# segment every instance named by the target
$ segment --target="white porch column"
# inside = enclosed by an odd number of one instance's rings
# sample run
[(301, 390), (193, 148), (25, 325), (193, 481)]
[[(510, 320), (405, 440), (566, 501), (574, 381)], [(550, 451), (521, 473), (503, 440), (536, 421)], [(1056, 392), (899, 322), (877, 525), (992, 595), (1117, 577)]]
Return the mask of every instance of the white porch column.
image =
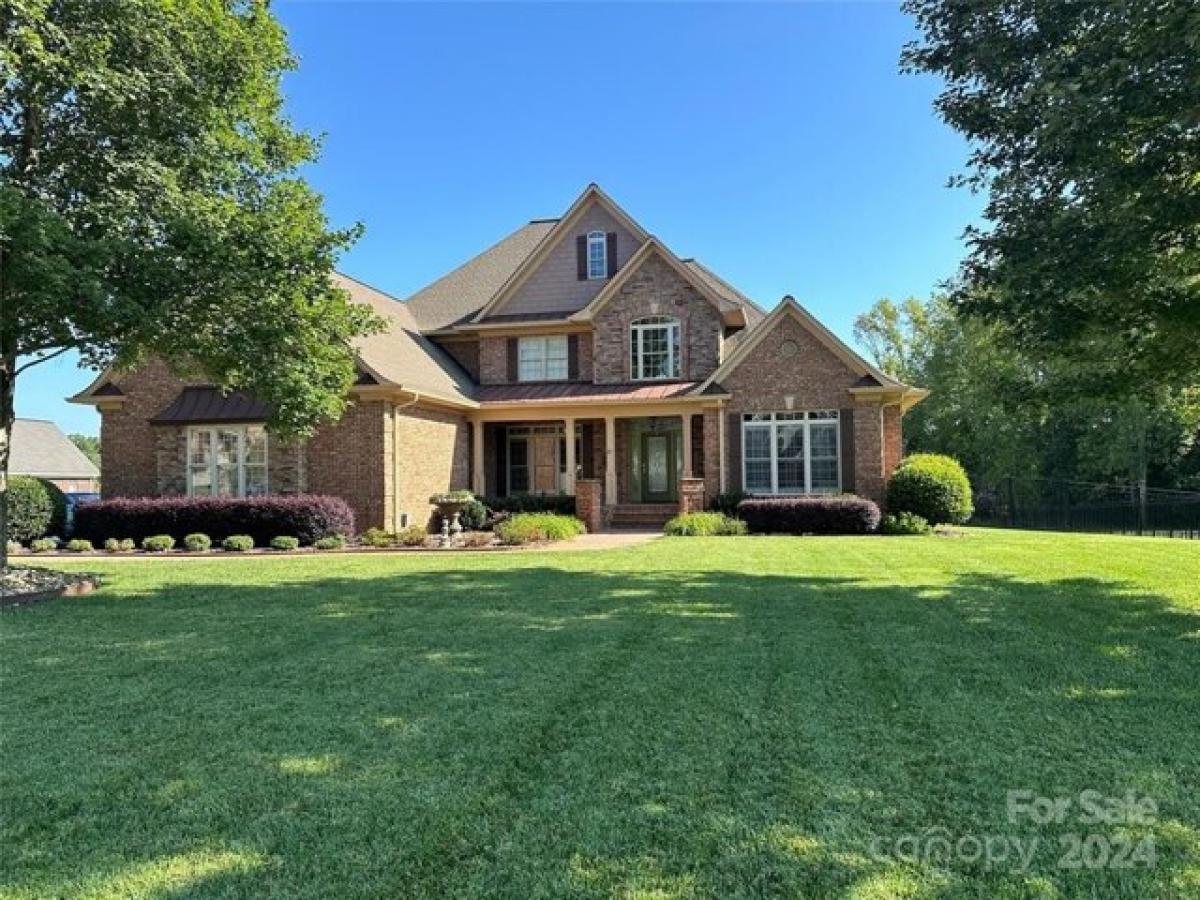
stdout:
[(475, 419), (472, 423), (473, 430), (472, 451), (473, 470), (472, 479), (472, 490), (477, 497), (486, 497), (486, 484), (484, 454), (484, 422)]
[(575, 419), (567, 416), (564, 420), (565, 454), (565, 479), (564, 490), (567, 495), (575, 495), (576, 461)]
[(615, 416), (605, 416), (605, 505), (612, 506), (617, 503), (616, 454)]
[(681, 416), (682, 424), (682, 478), (692, 478), (692, 415), (689, 413), (685, 413)]
[(719, 405), (717, 409), (718, 454), (719, 482), (719, 489), (721, 493), (727, 493), (727, 465), (726, 442), (726, 412), (723, 406)]

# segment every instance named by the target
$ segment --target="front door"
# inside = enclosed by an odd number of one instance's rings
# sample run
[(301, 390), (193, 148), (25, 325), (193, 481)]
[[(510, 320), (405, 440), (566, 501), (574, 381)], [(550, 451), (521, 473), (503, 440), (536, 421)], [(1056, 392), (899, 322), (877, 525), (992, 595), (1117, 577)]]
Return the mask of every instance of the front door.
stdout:
[(558, 437), (553, 434), (536, 434), (531, 437), (532, 463), (533, 474), (532, 481), (532, 492), (539, 494), (556, 494), (559, 488), (558, 477), (559, 472), (558, 459)]
[(675, 435), (671, 432), (647, 432), (642, 435), (641, 460), (642, 469), (641, 478), (643, 502), (672, 502), (676, 496)]

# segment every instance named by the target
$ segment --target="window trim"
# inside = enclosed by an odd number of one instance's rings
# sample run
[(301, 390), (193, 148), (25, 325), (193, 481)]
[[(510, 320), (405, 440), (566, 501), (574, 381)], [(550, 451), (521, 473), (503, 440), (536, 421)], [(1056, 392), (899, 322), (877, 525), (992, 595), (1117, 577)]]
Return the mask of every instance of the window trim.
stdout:
[[(608, 276), (608, 241), (606, 232), (594, 230), (587, 233), (586, 238), (586, 268), (587, 280), (605, 280)], [(600, 246), (599, 265), (599, 275), (593, 271), (593, 257), (592, 250), (593, 246)]]
[[(630, 376), (632, 381), (664, 381), (677, 380), (681, 377), (683, 351), (681, 322), (677, 317), (656, 315), (637, 318), (630, 323)], [(668, 374), (664, 376), (644, 375), (645, 343), (645, 333), (662, 328), (667, 330), (667, 346)]]
[[(517, 343), (517, 383), (525, 383), (548, 381), (565, 381), (570, 380), (570, 344), (568, 336), (564, 334), (556, 335), (539, 335), (519, 337)], [(541, 345), (540, 374), (535, 377), (525, 378), (522, 369), (524, 362), (522, 353), (523, 347)], [(562, 356), (563, 368), (561, 376), (551, 376), (549, 372), (550, 354), (550, 341), (562, 341)]]
[[(187, 496), (246, 497), (246, 482), (248, 433), (251, 428), (262, 430), (264, 439), (262, 468), (264, 474), (262, 494), (270, 493), (269, 441), (263, 425), (254, 423), (240, 425), (213, 423), (192, 425), (186, 428), (185, 465), (185, 476)], [(233, 494), (220, 494), (211, 492), (218, 486), (218, 466), (217, 459), (218, 435), (224, 432), (238, 434), (238, 439), (236, 467), (237, 471), (237, 492)], [(209, 448), (207, 468), (210, 481), (210, 494), (195, 495), (194, 471), (198, 466), (191, 461), (194, 436), (202, 432), (208, 434)]]
[[(818, 410), (812, 411), (765, 412), (743, 414), (741, 422), (741, 470), (743, 490), (754, 495), (773, 496), (818, 496), (843, 493), (843, 483), (841, 419), (840, 410)], [(801, 424), (803, 429), (804, 490), (779, 490), (778, 465), (778, 430), (780, 424)], [(812, 482), (813, 443), (811, 438), (813, 425), (818, 426), (834, 426), (835, 442), (835, 457), (837, 465), (837, 483), (835, 487), (813, 489)], [(769, 434), (771, 487), (769, 491), (749, 488), (747, 473), (746, 435), (750, 428), (767, 430)], [(828, 459), (823, 456), (818, 459)]]

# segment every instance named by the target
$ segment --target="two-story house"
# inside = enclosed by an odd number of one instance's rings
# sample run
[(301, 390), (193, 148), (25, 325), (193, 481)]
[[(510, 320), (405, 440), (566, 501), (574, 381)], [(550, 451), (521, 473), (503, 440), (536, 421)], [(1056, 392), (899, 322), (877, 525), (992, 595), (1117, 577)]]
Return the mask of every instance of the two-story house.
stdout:
[(487, 496), (527, 492), (576, 494), (581, 515), (591, 524), (656, 524), (680, 507), (696, 509), (718, 493), (736, 490), (765, 495), (851, 492), (881, 500), (885, 480), (901, 456), (901, 416), (926, 393), (891, 379), (865, 361), (788, 296), (768, 313), (696, 260), (679, 258), (593, 184), (558, 219), (534, 220), (403, 302), (344, 276), (337, 277), (353, 298), (374, 308), (390, 326), (357, 345), (360, 372), (348, 414), (301, 445), (286, 445), (264, 431), (268, 410), (250, 396), (221, 394), (209, 385), (182, 383), (161, 363), (132, 372), (106, 372), (73, 400), (97, 405), (102, 415), (103, 487), (106, 495), (243, 494), (270, 492), (332, 493), (348, 499), (361, 525), (394, 528), (429, 519), (431, 493), (465, 487)]

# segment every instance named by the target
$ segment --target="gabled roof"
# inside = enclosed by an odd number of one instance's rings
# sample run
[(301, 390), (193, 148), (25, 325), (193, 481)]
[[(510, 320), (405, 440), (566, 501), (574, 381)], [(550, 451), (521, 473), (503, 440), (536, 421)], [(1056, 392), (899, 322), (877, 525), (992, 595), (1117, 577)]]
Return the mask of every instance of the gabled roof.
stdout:
[(656, 238), (648, 237), (635, 253), (589, 304), (569, 317), (573, 321), (590, 321), (612, 298), (616, 296), (627, 282), (653, 254), (665, 261), (670, 268), (720, 311), (724, 318), (734, 318), (740, 325), (742, 321), (740, 314), (743, 309), (740, 303), (728, 298), (693, 268), (687, 266)]
[(535, 250), (521, 262), (491, 299), (477, 312), (471, 321), (479, 322), (509, 299), (537, 268), (555, 246), (569, 234), (585, 211), (594, 204), (600, 205), (640, 243), (646, 241), (649, 236), (643, 228), (594, 183), (591, 183), (543, 238)]
[(494, 245), (411, 296), (404, 302), (421, 331), (435, 330), (469, 320), (491, 300), (517, 269), (534, 251), (554, 228), (558, 220), (538, 220), (526, 224)]
[(783, 298), (782, 302), (743, 337), (705, 384), (719, 383), (739, 366), (774, 328), (787, 317), (791, 317), (858, 375), (863, 383), (852, 390), (859, 391), (883, 390), (904, 391), (919, 391), (893, 379), (869, 363), (810, 314), (789, 294)]
[(61, 430), (53, 421), (33, 419), (16, 419), (13, 423), (10, 435), (10, 451), (9, 474), (34, 476), (44, 478), (83, 479), (96, 479), (101, 474), (97, 468)]

